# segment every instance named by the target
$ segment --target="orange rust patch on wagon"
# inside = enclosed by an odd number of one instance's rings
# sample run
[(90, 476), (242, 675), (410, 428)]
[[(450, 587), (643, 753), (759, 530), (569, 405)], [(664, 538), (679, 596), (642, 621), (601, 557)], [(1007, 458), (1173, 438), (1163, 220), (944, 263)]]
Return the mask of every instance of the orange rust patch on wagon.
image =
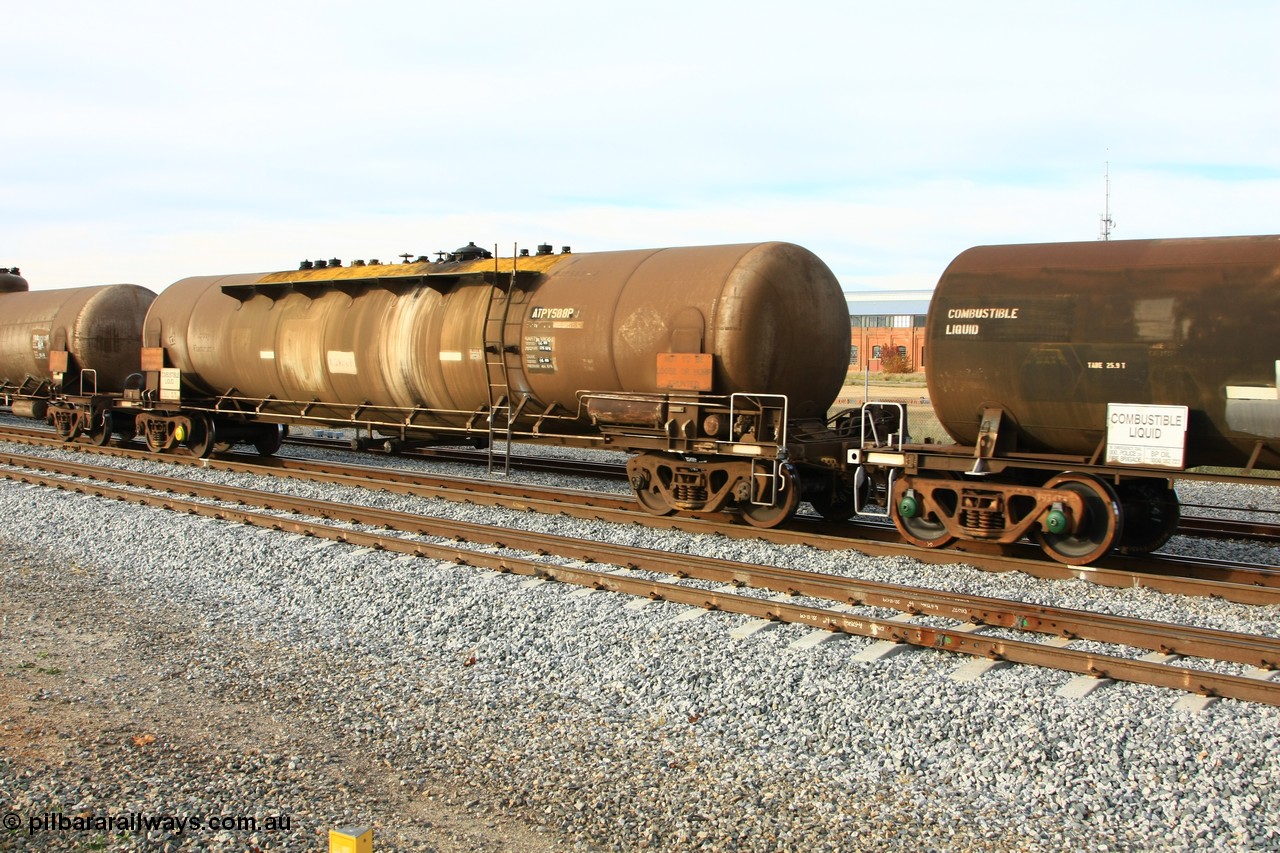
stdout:
[(658, 353), (657, 358), (657, 369), (656, 384), (659, 389), (668, 390), (701, 391), (708, 392), (712, 390), (713, 371), (713, 356), (709, 354), (687, 353)]

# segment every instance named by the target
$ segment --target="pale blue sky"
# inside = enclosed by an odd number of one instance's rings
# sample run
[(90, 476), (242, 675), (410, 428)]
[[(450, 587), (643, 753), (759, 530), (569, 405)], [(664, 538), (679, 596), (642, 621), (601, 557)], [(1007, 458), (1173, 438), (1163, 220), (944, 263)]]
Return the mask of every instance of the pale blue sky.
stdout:
[(800, 243), (823, 256), (847, 289), (929, 288), (955, 254), (975, 244), (1097, 238), (1108, 159), (1117, 238), (1280, 232), (1280, 114), (1279, 3), (1273, 2), (715, 2), (307, 2), (79, 2), (6, 3), (0, 64), (0, 265), (19, 265), (36, 288), (128, 281), (158, 289), (186, 275), (293, 268), (302, 257), (383, 258), (464, 246), (569, 245), (580, 251), (779, 239)]

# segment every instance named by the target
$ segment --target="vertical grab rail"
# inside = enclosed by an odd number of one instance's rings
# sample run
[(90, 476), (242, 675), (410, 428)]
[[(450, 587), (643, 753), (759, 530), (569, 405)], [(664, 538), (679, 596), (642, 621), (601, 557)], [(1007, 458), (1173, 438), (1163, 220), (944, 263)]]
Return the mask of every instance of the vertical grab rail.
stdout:
[[(750, 409), (758, 418), (757, 432), (753, 434), (754, 444), (744, 445), (752, 447), (769, 444), (776, 448), (769, 458), (753, 455), (750, 462), (752, 483), (751, 503), (760, 506), (775, 506), (780, 492), (786, 485), (780, 474), (781, 467), (786, 461), (786, 448), (789, 413), (789, 397), (779, 394), (755, 394), (736, 392), (730, 395), (730, 419), (731, 430), (736, 427), (738, 415), (741, 409)], [(776, 416), (773, 424), (775, 435), (772, 441), (763, 441), (758, 433), (772, 411)], [(743, 446), (739, 441), (734, 443), (739, 446)]]
[(80, 370), (79, 377), (79, 392), (80, 396), (85, 396), (85, 379), (86, 375), (91, 375), (92, 381), (92, 390), (89, 391), (89, 395), (96, 395), (98, 392), (97, 373), (96, 369), (88, 368)]
[[(886, 447), (901, 452), (904, 440), (906, 409), (905, 405), (899, 402), (887, 401), (868, 401), (864, 403), (860, 413), (860, 449), (864, 454), (869, 448)], [(873, 418), (869, 416), (868, 407), (897, 408), (899, 426), (897, 432), (881, 436)], [(859, 498), (859, 505), (855, 512), (858, 517), (892, 518), (892, 508), (890, 504), (893, 486), (898, 474), (897, 469), (890, 469), (885, 487), (885, 512), (864, 509)], [(859, 496), (868, 478), (863, 465), (859, 464), (855, 477), (855, 488)]]
[[(512, 434), (512, 424), (509, 381), (505, 336), (517, 261), (513, 250), (513, 265), (509, 284), (505, 292), (501, 288), (498, 248), (495, 243), (494, 258), (494, 279), (484, 321), (483, 345), (488, 395), (487, 437), (488, 472), (494, 473), (494, 447), (498, 432), (502, 427), (496, 423), (500, 413), (505, 422), (505, 433), (504, 476), (509, 475)], [(501, 311), (495, 314), (495, 309), (501, 301)]]

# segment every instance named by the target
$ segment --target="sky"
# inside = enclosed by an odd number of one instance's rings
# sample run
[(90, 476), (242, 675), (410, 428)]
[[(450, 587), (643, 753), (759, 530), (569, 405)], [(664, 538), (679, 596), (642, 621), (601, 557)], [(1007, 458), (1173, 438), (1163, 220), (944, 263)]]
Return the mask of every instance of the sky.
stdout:
[(931, 288), (952, 258), (971, 245), (1098, 239), (1108, 170), (1113, 239), (1279, 233), (1280, 169), (1280, 2), (863, 2), (698, 2), (379, 2), (91, 2), (6, 0), (0, 66), (0, 266), (19, 266), (34, 289), (130, 282), (156, 289), (190, 275), (293, 269), (303, 258), (389, 259), (476, 244), (502, 251), (548, 243), (577, 252), (776, 240), (796, 242), (823, 257), (847, 291)]

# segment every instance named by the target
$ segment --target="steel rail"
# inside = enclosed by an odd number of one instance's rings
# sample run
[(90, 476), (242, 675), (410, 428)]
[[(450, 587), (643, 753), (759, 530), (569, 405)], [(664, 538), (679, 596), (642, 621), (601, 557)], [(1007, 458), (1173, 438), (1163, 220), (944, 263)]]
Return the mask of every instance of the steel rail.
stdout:
[[(1235, 538), (1272, 543), (1280, 542), (1280, 525), (1265, 522), (1183, 515), (1178, 522), (1178, 534), (1206, 538)], [(551, 457), (520, 455), (509, 456), (510, 468), (621, 480), (626, 478), (626, 468), (624, 464)], [(373, 445), (363, 451), (381, 455), (394, 455), (474, 465), (487, 465), (488, 457), (483, 451), (455, 448), (442, 448), (430, 447), (407, 449), (394, 454)], [(285, 444), (354, 453), (349, 443), (336, 439), (290, 435)], [(506, 454), (494, 458), (504, 463), (509, 459)]]
[[(1183, 515), (1178, 522), (1178, 534), (1207, 538), (1237, 538), (1272, 543), (1280, 542), (1280, 525), (1265, 522)], [(540, 456), (510, 455), (510, 466), (518, 469), (622, 480), (626, 478), (625, 464)], [(457, 448), (429, 447), (408, 449), (393, 454), (374, 445), (362, 452), (446, 461), (470, 465), (483, 465), (488, 463), (488, 455), (482, 451)], [(289, 435), (285, 440), (286, 444), (345, 452), (361, 452), (352, 450), (349, 442), (322, 437)], [(494, 458), (506, 462), (506, 454)]]
[(1211, 538), (1241, 539), (1273, 543), (1280, 542), (1280, 525), (1263, 522), (1193, 516), (1185, 516), (1180, 519), (1178, 531), (1180, 534)]
[[(350, 441), (314, 436), (291, 435), (284, 440), (289, 445), (347, 453), (359, 453), (480, 465), (488, 463), (488, 455), (483, 451), (452, 447), (432, 447), (412, 448), (393, 454), (374, 445), (362, 451), (351, 450)], [(1280, 525), (1265, 522), (1185, 515), (1179, 519), (1178, 534), (1209, 538), (1239, 538), (1271, 543), (1280, 542)], [(510, 463), (512, 468), (608, 479), (625, 479), (625, 465), (611, 462), (588, 461), (558, 457), (511, 454)], [(100, 449), (77, 442), (68, 443), (57, 437), (47, 429), (0, 424), (0, 438), (17, 441), (27, 437), (36, 437), (58, 446), (90, 452)], [(155, 453), (117, 444), (118, 451), (144, 458), (156, 458)], [(203, 460), (178, 455), (164, 455), (165, 460), (199, 465)], [(345, 463), (344, 467), (374, 471), (379, 469), (354, 463)], [(251, 456), (232, 451), (218, 458)], [(505, 464), (506, 453), (494, 457)], [(263, 464), (270, 464), (266, 459), (255, 456)]]
[[(55, 488), (327, 538), (353, 544), (699, 606), (907, 644), (1222, 697), (1280, 705), (1280, 682), (1058, 647), (1022, 640), (982, 637), (970, 626), (938, 628), (857, 615), (809, 605), (769, 600), (719, 590), (710, 591), (649, 579), (629, 578), (594, 569), (556, 566), (506, 555), (491, 554), (327, 525), (89, 482), (77, 482), (23, 470), (0, 470), (4, 477)], [(1110, 642), (1126, 642), (1172, 654), (1190, 654), (1272, 667), (1280, 656), (1280, 639), (1157, 623), (953, 594), (700, 558), (679, 558), (676, 568), (658, 568), (673, 555), (625, 546), (595, 554), (601, 543), (585, 543), (562, 537), (430, 519), (447, 535), (488, 538), (487, 544), (525, 548), (580, 559), (602, 558), (634, 568), (783, 589), (790, 592), (891, 607), (907, 612), (1043, 632), (1049, 629), (1083, 640), (1101, 624), (1126, 632), (1124, 640), (1114, 635), (1093, 638)], [(321, 513), (318, 518), (350, 517), (354, 523), (383, 526), (402, 524), (417, 534), (442, 535), (416, 515), (283, 496), (226, 486), (210, 486), (167, 477), (110, 471), (147, 484), (136, 488), (190, 490), (228, 502), (254, 502), (293, 512)], [(76, 463), (51, 462), (50, 470), (91, 468)], [(574, 551), (582, 545), (591, 545), (590, 555)]]
[(959, 543), (947, 549), (920, 549), (900, 541), (894, 528), (858, 526), (802, 519), (783, 527), (763, 530), (741, 523), (726, 523), (724, 514), (657, 516), (642, 511), (631, 497), (580, 490), (551, 489), (518, 482), (446, 477), (377, 466), (343, 465), (291, 457), (266, 458), (248, 454), (230, 454), (208, 459), (175, 455), (160, 456), (138, 448), (107, 448), (56, 441), (47, 431), (30, 431), (41, 434), (16, 439), (94, 454), (123, 455), (138, 459), (259, 474), (280, 475), (361, 488), (376, 488), (398, 493), (579, 517), (736, 538), (758, 539), (777, 544), (802, 545), (829, 550), (854, 550), (870, 556), (905, 556), (932, 564), (945, 565), (961, 562), (989, 572), (1021, 571), (1043, 579), (1077, 579), (1114, 588), (1140, 587), (1173, 594), (1220, 597), (1244, 604), (1280, 604), (1280, 567), (1242, 565), (1228, 562), (1159, 555), (1140, 557), (1111, 556), (1089, 567), (1068, 566), (1049, 560), (1039, 549), (1029, 545), (1006, 550), (988, 547), (980, 543)]
[[(1280, 667), (1280, 639), (1186, 626), (1149, 621), (908, 586), (788, 568), (752, 564), (495, 526), (312, 498), (307, 498), (220, 484), (204, 484), (183, 479), (39, 459), (36, 467), (63, 475), (258, 507), (496, 547), (510, 548), (697, 579), (868, 606), (886, 607), (917, 615), (940, 616), (964, 622), (1134, 646), (1166, 653), (1234, 661), (1264, 668)], [(0, 454), (0, 462), (31, 470), (24, 461)]]

